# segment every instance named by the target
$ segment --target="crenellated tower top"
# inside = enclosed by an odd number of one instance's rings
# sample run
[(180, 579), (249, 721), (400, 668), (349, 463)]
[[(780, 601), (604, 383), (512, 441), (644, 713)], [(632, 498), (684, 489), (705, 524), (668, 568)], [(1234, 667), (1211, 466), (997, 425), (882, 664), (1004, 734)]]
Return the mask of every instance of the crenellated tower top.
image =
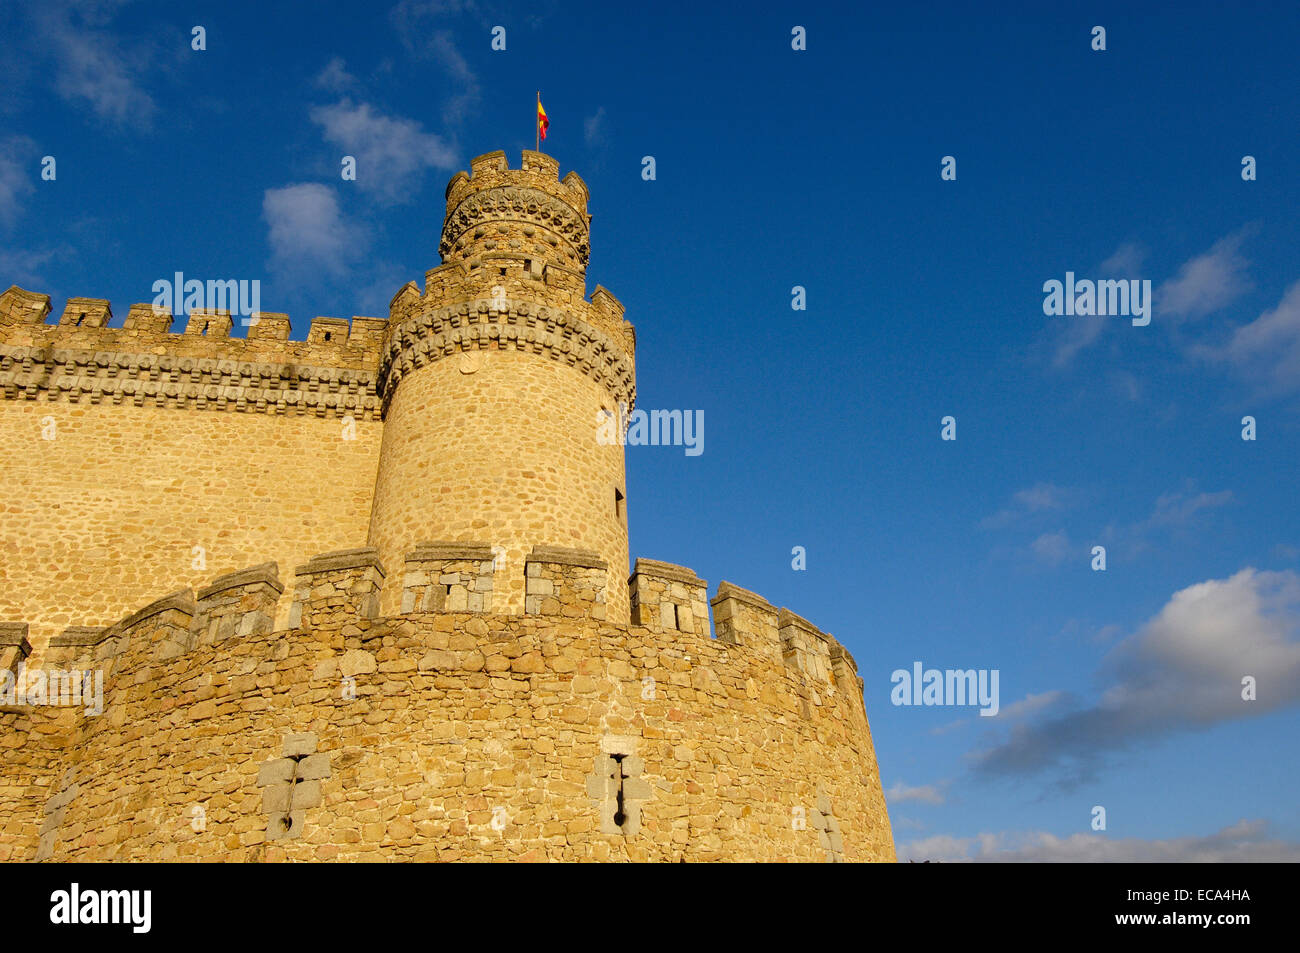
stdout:
[(520, 169), (510, 170), (504, 151), (491, 152), (472, 159), (470, 173), (458, 172), (451, 178), (446, 191), (446, 213), (438, 252), (444, 264), (504, 253), (533, 258), (584, 274), (590, 254), (588, 201), (589, 195), (585, 182), (572, 170), (561, 181), (558, 161), (545, 153), (524, 150)]

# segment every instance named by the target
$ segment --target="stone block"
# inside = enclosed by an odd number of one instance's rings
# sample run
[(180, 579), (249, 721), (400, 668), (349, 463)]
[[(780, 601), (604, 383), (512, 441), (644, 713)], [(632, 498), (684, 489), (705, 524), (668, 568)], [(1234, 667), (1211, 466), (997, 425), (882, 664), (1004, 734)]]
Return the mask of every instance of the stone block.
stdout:
[(283, 741), (282, 752), (284, 756), (290, 758), (307, 755), (315, 752), (318, 744), (317, 736), (311, 732), (287, 735)]

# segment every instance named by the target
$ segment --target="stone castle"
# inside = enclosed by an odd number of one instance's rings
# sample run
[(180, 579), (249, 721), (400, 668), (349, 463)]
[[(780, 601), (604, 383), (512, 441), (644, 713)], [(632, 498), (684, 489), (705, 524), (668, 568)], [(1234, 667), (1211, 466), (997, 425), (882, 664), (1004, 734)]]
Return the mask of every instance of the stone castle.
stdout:
[(230, 312), (192, 310), (178, 335), (170, 312), (135, 304), (117, 328), (105, 299), (72, 298), (53, 325), (49, 297), (11, 287), (0, 299), (0, 675), (10, 690), (0, 713), (0, 860), (599, 860), (894, 861), (894, 847), (855, 661), (829, 633), (754, 593), (722, 581), (713, 595), (690, 568), (629, 556), (623, 447), (595, 437), (602, 414), (635, 403), (635, 332), (618, 299), (599, 285), (586, 297), (590, 217), (586, 184), (547, 155), (526, 150), (518, 170), (499, 151), (478, 157), (448, 183), (439, 266), (397, 291), (388, 318), (315, 318), (305, 341), (290, 341), (288, 316), (261, 312), (234, 338)]

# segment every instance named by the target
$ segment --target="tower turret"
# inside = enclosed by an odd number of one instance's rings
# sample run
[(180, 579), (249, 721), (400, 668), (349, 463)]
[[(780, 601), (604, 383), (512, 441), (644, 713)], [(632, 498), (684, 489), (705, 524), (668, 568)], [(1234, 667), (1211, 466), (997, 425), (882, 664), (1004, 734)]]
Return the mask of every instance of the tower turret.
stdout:
[(405, 556), (426, 540), (487, 544), (498, 553), (492, 612), (525, 612), (525, 559), (534, 546), (591, 550), (608, 564), (606, 602), (610, 622), (628, 622), (626, 491), (623, 446), (602, 439), (601, 415), (635, 401), (634, 332), (615, 296), (599, 286), (585, 299), (585, 271), (589, 254), (588, 190), (576, 172), (559, 179), (557, 161), (543, 153), (524, 151), (521, 169), (511, 170), (502, 151), (472, 159), (470, 173), (458, 172), (450, 181), (439, 250), (443, 263), (427, 273), (423, 291), (412, 282), (394, 296), (378, 374), (385, 424), (369, 536), (388, 572), (383, 599), (388, 611), (398, 611)]

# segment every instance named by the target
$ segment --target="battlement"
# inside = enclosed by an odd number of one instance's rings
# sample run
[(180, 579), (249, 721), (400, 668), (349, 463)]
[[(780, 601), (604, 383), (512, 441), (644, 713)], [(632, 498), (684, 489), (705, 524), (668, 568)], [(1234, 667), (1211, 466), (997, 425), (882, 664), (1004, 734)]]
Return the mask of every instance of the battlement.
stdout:
[(263, 313), (250, 317), (247, 338), (230, 337), (234, 321), (229, 311), (192, 309), (182, 333), (172, 333), (173, 315), (146, 303), (131, 305), (121, 327), (111, 327), (112, 313), (108, 300), (85, 298), (69, 298), (57, 324), (48, 324), (49, 298), (14, 286), (0, 294), (0, 395), (13, 399), (166, 406), (372, 418), (378, 416), (376, 372), (387, 320), (367, 317), (313, 319), (306, 341), (289, 341), (290, 321), (285, 314)]
[[(379, 362), (379, 390), (386, 406), (399, 382), (407, 373), (462, 352), (480, 350), (513, 350), (539, 354), (574, 367), (609, 389), (614, 403), (635, 404), (635, 331), (623, 317), (622, 304), (599, 285), (590, 302), (582, 299), (578, 290), (557, 296), (538, 294), (538, 283), (521, 264), (497, 262), (491, 267), (495, 274), (476, 275), (474, 270), (455, 262), (430, 271), (423, 295), (412, 281), (394, 296), (386, 338)], [(539, 297), (558, 304), (536, 303)], [(555, 269), (548, 265), (545, 274), (553, 274)]]
[(559, 162), (554, 156), (534, 150), (523, 150), (519, 170), (511, 170), (504, 150), (496, 150), (471, 158), (469, 174), (463, 171), (455, 173), (449, 181), (445, 193), (449, 211), (471, 191), (505, 185), (514, 185), (539, 189), (565, 201), (578, 211), (585, 214), (590, 195), (587, 184), (576, 171), (569, 171), (561, 181), (559, 174)]
[[(370, 627), (390, 628), (404, 619), (454, 615), (457, 628), (476, 615), (605, 626), (606, 563), (594, 551), (535, 545), (524, 563), (527, 597), (524, 617), (493, 612), (492, 591), (503, 584), (504, 566), (487, 542), (422, 542), (406, 556), (401, 614), (387, 618), (379, 612), (379, 593), (387, 573), (374, 547), (321, 553), (294, 571), (294, 587), (287, 595), (274, 561), (218, 577), (196, 592), (188, 588), (170, 593), (111, 625), (102, 627), (71, 626), (50, 640), (42, 662), (67, 669), (111, 668), (113, 660), (131, 651), (152, 662), (166, 662), (205, 646), (216, 646), (273, 633), (312, 632), (317, 640), (338, 644)], [(710, 603), (706, 583), (687, 567), (639, 558), (628, 582), (632, 597), (632, 623), (622, 631), (671, 638), (688, 656), (705, 645), (717, 646), (721, 665), (731, 652), (767, 662), (789, 673), (803, 699), (805, 716), (834, 700), (852, 699), (861, 711), (862, 684), (854, 660), (838, 641), (801, 617), (731, 583), (722, 582)], [(30, 654), (26, 623), (0, 622), (0, 666), (12, 669)], [(274, 628), (282, 599), (291, 599), (284, 628)], [(715, 615), (711, 632), (709, 605)]]
[(446, 210), (439, 251), (444, 263), (475, 258), (491, 252), (514, 252), (555, 262), (581, 272), (585, 270), (590, 254), (588, 201), (590, 194), (583, 179), (572, 171), (560, 181), (558, 161), (541, 152), (524, 151), (520, 169), (510, 170), (504, 152), (496, 151), (472, 159), (470, 173), (457, 172), (448, 184)]
[(0, 670), (14, 671), (20, 663), (30, 656), (32, 648), (28, 639), (29, 625), (25, 623), (10, 623), (0, 622)]
[[(373, 549), (323, 553), (295, 570), (295, 590), (285, 593), (274, 562), (221, 576), (205, 587), (172, 592), (105, 628), (72, 627), (53, 640), (39, 670), (50, 685), (85, 684), (84, 707), (28, 699), (0, 708), (5, 750), (0, 860), (267, 859), (451, 859), (476, 857), (678, 859), (684, 849), (701, 859), (892, 860), (893, 854), (859, 679), (842, 647), (791, 612), (774, 609), (770, 636), (779, 653), (709, 636), (707, 629), (611, 624), (589, 613), (596, 600), (582, 583), (606, 568), (590, 551), (538, 546), (528, 556), (528, 579), (555, 583), (525, 615), (416, 607), (395, 617), (376, 614), (374, 599), (384, 572)], [(434, 574), (460, 563), (474, 579), (495, 574), (487, 543), (421, 543), (406, 558), (412, 591), (435, 583)], [(702, 580), (686, 567), (640, 559), (633, 575), (643, 599), (678, 582), (693, 591)], [(782, 627), (828, 645), (833, 668), (826, 682), (798, 666), (799, 651), (780, 653)], [(0, 659), (13, 672), (25, 657), (25, 625), (0, 622)], [(771, 609), (762, 598), (724, 582), (713, 602)], [(149, 771), (149, 803), (123, 800), (121, 787)], [(295, 614), (287, 628), (270, 623), (280, 594), (293, 599)], [(709, 819), (684, 842), (673, 835), (686, 811)], [(430, 804), (424, 813), (364, 814), (389, 805)], [(446, 572), (437, 585), (461, 586), (465, 572)], [(753, 795), (754, 785), (773, 792), (771, 805)], [(200, 805), (208, 830), (190, 825)], [(505, 840), (489, 823), (506, 817)], [(790, 824), (801, 812), (810, 817), (807, 827)]]
[[(0, 294), (0, 344), (105, 349), (111, 345), (133, 341), (152, 347), (162, 345), (177, 356), (278, 357), (289, 363), (305, 363), (308, 355), (328, 366), (346, 366), (373, 361), (387, 325), (387, 319), (357, 316), (350, 320), (323, 316), (311, 320), (307, 341), (289, 341), (291, 325), (287, 314), (261, 312), (247, 318), (247, 338), (230, 338), (235, 319), (229, 310), (191, 309), (179, 334), (172, 331), (175, 318), (170, 310), (147, 303), (132, 304), (120, 327), (109, 326), (113, 316), (109, 300), (80, 297), (68, 299), (57, 323), (46, 323), (51, 311), (49, 295), (30, 292), (15, 285)], [(220, 355), (201, 346), (217, 340), (228, 342)], [(285, 346), (269, 350), (255, 342), (277, 341)]]

